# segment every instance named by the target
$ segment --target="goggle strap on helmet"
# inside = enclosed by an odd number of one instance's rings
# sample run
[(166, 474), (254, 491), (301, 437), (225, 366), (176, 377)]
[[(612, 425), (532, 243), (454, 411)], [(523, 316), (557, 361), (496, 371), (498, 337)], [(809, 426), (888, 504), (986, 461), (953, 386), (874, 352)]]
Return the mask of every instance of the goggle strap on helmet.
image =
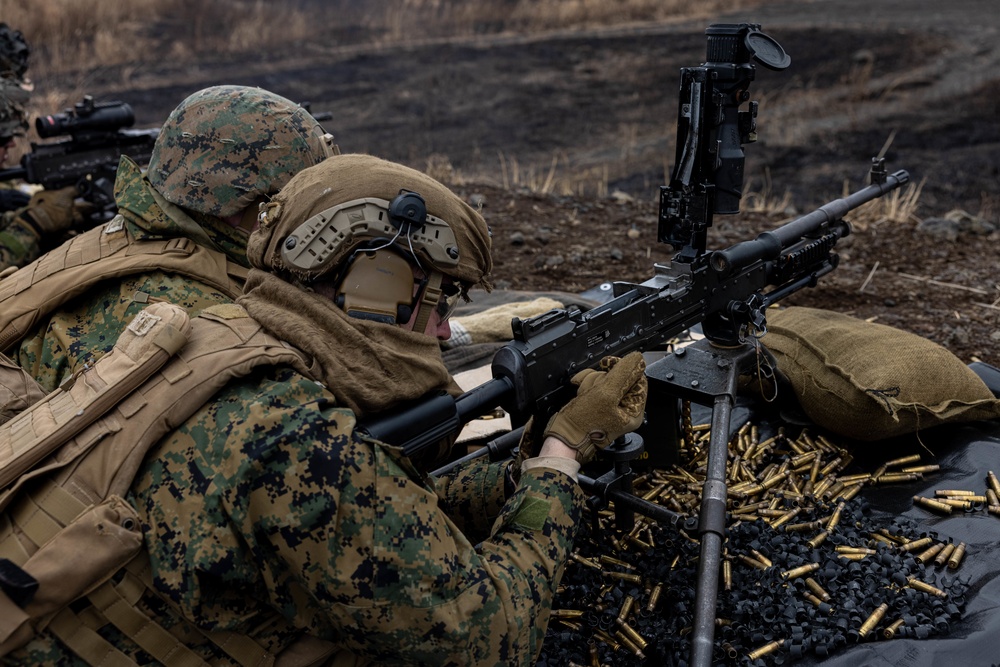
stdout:
[(413, 331), (420, 333), (424, 332), (432, 312), (437, 308), (438, 304), (442, 297), (443, 292), (441, 288), (443, 278), (443, 274), (437, 271), (431, 271), (425, 287), (422, 292)]

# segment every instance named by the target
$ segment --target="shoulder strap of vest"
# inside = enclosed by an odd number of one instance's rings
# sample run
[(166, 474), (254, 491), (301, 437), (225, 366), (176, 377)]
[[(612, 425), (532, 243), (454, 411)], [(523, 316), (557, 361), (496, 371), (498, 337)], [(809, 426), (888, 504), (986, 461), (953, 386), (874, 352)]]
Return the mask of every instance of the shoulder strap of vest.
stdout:
[(119, 215), (103, 226), (85, 232), (0, 281), (0, 350), (7, 351), (23, 338), (42, 318), (73, 298), (85, 292), (98, 282), (156, 270), (188, 276), (214, 288), (234, 299), (241, 294), (248, 270), (228, 260), (224, 254), (206, 248), (185, 237), (143, 241), (132, 238), (125, 227), (123, 218)]

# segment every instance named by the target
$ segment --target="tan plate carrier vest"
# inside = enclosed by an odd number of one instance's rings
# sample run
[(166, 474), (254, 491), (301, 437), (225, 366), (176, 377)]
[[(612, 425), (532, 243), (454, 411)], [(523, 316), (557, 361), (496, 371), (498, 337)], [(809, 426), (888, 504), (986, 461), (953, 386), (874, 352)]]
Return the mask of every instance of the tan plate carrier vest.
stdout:
[[(10, 359), (0, 359), (0, 400), (6, 398), (11, 415), (18, 410), (4, 394), (25, 386), (30, 406), (0, 426), (0, 555), (39, 582), (33, 597), (21, 606), (0, 591), (0, 658), (47, 629), (90, 665), (133, 666), (134, 662), (100, 636), (96, 630), (110, 623), (164, 665), (209, 667), (182, 640), (145, 615), (136, 605), (146, 592), (154, 593), (137, 513), (123, 498), (148, 450), (193, 414), (230, 381), (263, 366), (290, 366), (309, 377), (314, 376), (301, 353), (269, 335), (236, 304), (213, 306), (192, 321), (180, 306), (159, 302), (145, 308), (124, 331), (111, 351), (40, 401), (41, 392)], [(17, 342), (42, 316), (99, 281), (154, 269), (176, 272), (202, 280), (227, 293), (239, 290), (224, 261), (189, 241), (127, 242), (122, 229), (97, 229), (80, 236), (60, 248), (55, 260), (44, 259), (0, 282), (0, 328), (6, 346)], [(322, 663), (333, 651), (329, 643), (305, 637), (277, 655), (251, 638), (229, 632), (201, 632), (240, 665), (309, 665)], [(72, 293), (61, 296), (53, 292), (64, 289)]]

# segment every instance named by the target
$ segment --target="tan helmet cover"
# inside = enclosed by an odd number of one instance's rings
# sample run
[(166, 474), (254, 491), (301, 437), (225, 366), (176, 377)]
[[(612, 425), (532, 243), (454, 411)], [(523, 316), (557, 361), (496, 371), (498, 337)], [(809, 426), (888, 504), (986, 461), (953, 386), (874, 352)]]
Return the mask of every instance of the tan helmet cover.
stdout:
[(320, 164), (299, 172), (271, 201), (261, 206), (260, 227), (250, 236), (247, 253), (251, 265), (262, 270), (289, 275), (303, 282), (310, 282), (321, 277), (335, 274), (342, 264), (359, 245), (374, 238), (370, 232), (349, 226), (342, 227), (343, 239), (330, 250), (330, 257), (312, 268), (301, 262), (291, 265), (282, 257), (286, 241), (308, 222), (325, 211), (356, 200), (378, 200), (391, 201), (403, 190), (415, 191), (425, 199), (428, 218), (436, 218), (433, 224), (448, 223), (458, 251), (457, 263), (453, 257), (439, 254), (438, 244), (428, 242), (414, 245), (420, 263), (452, 277), (467, 286), (478, 285), (491, 289), (489, 278), (492, 268), (490, 232), (483, 218), (459, 197), (439, 182), (417, 170), (367, 155), (348, 154), (332, 156)]

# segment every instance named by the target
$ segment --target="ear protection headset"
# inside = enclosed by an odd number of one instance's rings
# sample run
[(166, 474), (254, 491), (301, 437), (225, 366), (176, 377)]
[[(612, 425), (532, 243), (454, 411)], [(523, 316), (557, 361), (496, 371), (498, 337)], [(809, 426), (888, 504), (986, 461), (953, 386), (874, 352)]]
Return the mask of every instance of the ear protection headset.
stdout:
[[(295, 229), (285, 240), (281, 252), (283, 263), (297, 273), (311, 276), (314, 280), (323, 277), (337, 267), (334, 302), (350, 316), (393, 324), (407, 323), (416, 311), (415, 331), (423, 332), (433, 310), (443, 303), (446, 309), (441, 315), (446, 318), (461, 292), (455, 285), (443, 285), (443, 273), (437, 269), (457, 266), (459, 254), (454, 233), (445, 221), (427, 214), (425, 201), (418, 193), (402, 190), (392, 202), (375, 198), (356, 199), (320, 212)], [(413, 293), (415, 267), (427, 276), (420, 281), (416, 298)]]

